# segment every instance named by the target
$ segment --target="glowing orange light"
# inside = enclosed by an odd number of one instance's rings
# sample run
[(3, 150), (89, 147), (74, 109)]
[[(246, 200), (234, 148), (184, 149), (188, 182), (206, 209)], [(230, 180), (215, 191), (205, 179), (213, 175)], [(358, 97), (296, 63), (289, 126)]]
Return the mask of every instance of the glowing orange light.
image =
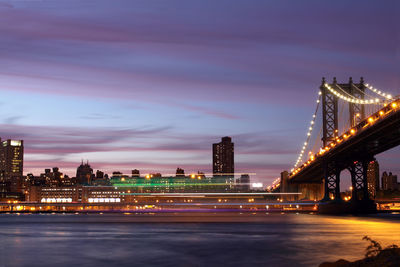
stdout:
[(351, 129), (350, 132), (351, 134), (355, 134), (356, 130), (355, 132), (355, 129)]
[(383, 113), (385, 112), (381, 111), (379, 113), (381, 116), (385, 114)]
[(391, 104), (392, 108), (396, 108), (397, 106), (397, 104), (395, 103), (393, 103)]
[(371, 123), (375, 120), (371, 117), (369, 117), (368, 120), (369, 123)]

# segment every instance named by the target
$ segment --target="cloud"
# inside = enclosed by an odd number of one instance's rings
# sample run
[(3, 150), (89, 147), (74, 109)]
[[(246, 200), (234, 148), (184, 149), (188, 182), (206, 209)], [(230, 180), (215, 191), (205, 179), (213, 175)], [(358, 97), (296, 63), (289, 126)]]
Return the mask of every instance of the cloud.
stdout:
[(10, 116), (12, 117), (5, 118), (4, 121), (5, 124), (15, 124), (21, 119), (25, 117), (23, 116)]
[(102, 120), (115, 119), (119, 119), (123, 117), (121, 116), (105, 114), (96, 113), (92, 113), (87, 115), (78, 117), (82, 119), (93, 120)]

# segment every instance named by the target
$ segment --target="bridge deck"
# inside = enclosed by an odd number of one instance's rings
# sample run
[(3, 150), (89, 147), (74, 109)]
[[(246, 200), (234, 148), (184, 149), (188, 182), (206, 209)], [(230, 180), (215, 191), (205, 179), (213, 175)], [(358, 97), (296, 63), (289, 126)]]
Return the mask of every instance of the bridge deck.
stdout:
[[(352, 161), (359, 160), (374, 156), (380, 153), (400, 145), (400, 101), (396, 100), (368, 118), (353, 128), (354, 133), (349, 131), (339, 137), (336, 142), (323, 152), (314, 155), (314, 160), (310, 160), (304, 164), (298, 169), (291, 173), (290, 181), (294, 183), (305, 183), (320, 182), (323, 177), (323, 162), (330, 161), (340, 161), (350, 165)], [(344, 164), (344, 168), (347, 168), (346, 164)]]

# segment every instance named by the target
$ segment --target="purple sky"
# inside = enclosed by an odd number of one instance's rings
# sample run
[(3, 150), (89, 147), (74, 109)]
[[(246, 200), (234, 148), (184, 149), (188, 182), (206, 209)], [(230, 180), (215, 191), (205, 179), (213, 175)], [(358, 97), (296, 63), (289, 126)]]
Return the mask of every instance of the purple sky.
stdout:
[[(400, 4), (396, 1), (234, 1), (204, 0), (200, 1), (68, 0), (10, 0), (0, 2), (0, 107), (2, 116), (0, 134), (2, 138), (20, 138), (25, 140), (25, 172), (41, 173), (44, 168), (58, 166), (66, 173), (73, 175), (82, 158), (88, 159), (94, 169), (128, 171), (137, 167), (144, 173), (151, 172), (173, 173), (178, 166), (190, 173), (198, 170), (211, 172), (211, 145), (225, 135), (232, 136), (235, 146), (236, 171), (258, 173), (252, 177), (267, 184), (283, 170), (291, 168), (304, 141), (308, 124), (315, 107), (315, 99), (322, 75), (331, 80), (334, 75), (341, 81), (347, 81), (351, 75), (357, 81), (361, 75), (371, 84), (395, 95), (400, 93), (400, 19)], [(400, 172), (397, 149), (379, 156), (382, 168)]]

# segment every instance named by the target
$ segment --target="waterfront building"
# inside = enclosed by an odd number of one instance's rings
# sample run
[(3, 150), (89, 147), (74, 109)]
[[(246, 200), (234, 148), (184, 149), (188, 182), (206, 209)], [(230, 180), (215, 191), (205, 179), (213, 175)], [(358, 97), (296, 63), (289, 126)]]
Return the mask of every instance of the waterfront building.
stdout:
[(234, 144), (232, 141), (231, 137), (225, 136), (227, 137), (222, 137), (221, 142), (213, 144), (213, 172), (214, 176), (217, 175), (223, 175), (231, 177), (235, 176), (234, 175)]
[(52, 188), (48, 187), (36, 186), (31, 187), (27, 200), (31, 202), (46, 203), (112, 203), (123, 202), (125, 198), (124, 192), (125, 193), (124, 189), (116, 189), (115, 187), (107, 186), (87, 186), (78, 185), (70, 187), (60, 187)]
[(369, 195), (372, 199), (375, 199), (377, 192), (378, 191), (380, 187), (379, 184), (379, 163), (375, 160), (369, 163), (367, 171), (367, 183)]
[(230, 177), (220, 176), (207, 177), (202, 173), (199, 172), (198, 174), (169, 176), (161, 176), (161, 174), (149, 174), (145, 176), (126, 179), (125, 177), (113, 176), (110, 182), (113, 187), (121, 187), (129, 189), (133, 193), (174, 193), (197, 192), (215, 192), (240, 191), (239, 187), (235, 187), (235, 185)]
[(387, 172), (383, 172), (382, 177), (382, 190), (387, 191), (393, 191), (397, 189), (397, 184), (398, 186), (397, 179), (397, 175), (393, 175), (390, 171), (388, 175)]
[(23, 152), (24, 154), (23, 140), (13, 140), (9, 139), (1, 142), (0, 151), (0, 177), (1, 191), (6, 192), (23, 192)]

